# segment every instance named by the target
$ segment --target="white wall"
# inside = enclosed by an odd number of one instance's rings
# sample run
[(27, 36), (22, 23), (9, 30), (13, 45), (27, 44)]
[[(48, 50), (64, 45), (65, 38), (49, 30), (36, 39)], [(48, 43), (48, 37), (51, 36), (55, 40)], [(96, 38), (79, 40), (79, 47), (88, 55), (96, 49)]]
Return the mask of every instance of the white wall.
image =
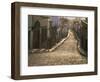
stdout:
[[(1, 0), (0, 3), (0, 82), (15, 82), (15, 80), (10, 79), (10, 73), (11, 67), (10, 69), (11, 63), (10, 59), (11, 61), (11, 2), (14, 1), (12, 2), (17, 1), (30, 2), (45, 3), (60, 4), (76, 5), (81, 5), (94, 6), (98, 6), (99, 10), (98, 17), (98, 22), (100, 22), (100, 0)], [(76, 82), (76, 81), (78, 82), (83, 81), (83, 82), (87, 81), (85, 82), (92, 81), (99, 82), (100, 80), (100, 72), (99, 70), (99, 75), (87, 76), (70, 77), (57, 78), (43, 79), (28, 80), (30, 82), (51, 82), (53, 81), (64, 82), (68, 81), (66, 82)], [(98, 60), (100, 57), (100, 50), (97, 51), (99, 51), (98, 54)], [(98, 35), (100, 35), (100, 28), (98, 28)], [(100, 38), (98, 38), (98, 42), (100, 42)], [(24, 81), (22, 82), (27, 82), (27, 80), (22, 80)], [(100, 69), (100, 65), (99, 63), (99, 68), (97, 69)], [(100, 45), (100, 43), (97, 44)], [(100, 47), (97, 48), (100, 49)], [(100, 60), (97, 61), (100, 62)], [(99, 24), (98, 27), (100, 26)]]

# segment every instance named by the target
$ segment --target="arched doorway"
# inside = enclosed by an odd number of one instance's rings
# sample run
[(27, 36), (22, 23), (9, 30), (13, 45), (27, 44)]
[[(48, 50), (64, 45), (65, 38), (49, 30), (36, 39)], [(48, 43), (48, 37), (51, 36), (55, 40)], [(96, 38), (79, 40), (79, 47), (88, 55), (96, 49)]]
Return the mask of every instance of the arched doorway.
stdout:
[(33, 30), (33, 49), (38, 49), (40, 46), (39, 47), (40, 43), (39, 45), (40, 37), (40, 22), (37, 20), (34, 25)]

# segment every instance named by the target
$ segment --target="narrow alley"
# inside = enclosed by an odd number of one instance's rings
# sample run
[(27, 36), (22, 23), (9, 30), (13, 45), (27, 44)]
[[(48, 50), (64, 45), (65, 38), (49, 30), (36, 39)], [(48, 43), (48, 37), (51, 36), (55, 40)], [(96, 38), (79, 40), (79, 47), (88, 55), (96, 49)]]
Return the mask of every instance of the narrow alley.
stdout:
[(86, 64), (87, 62), (87, 61), (86, 57), (82, 56), (79, 52), (77, 47), (77, 43), (78, 43), (72, 30), (69, 30), (68, 33), (67, 39), (58, 47), (53, 51), (52, 52), (48, 52), (36, 53), (29, 54), (28, 63), (29, 66), (38, 66), (53, 65), (69, 65), (82, 64)]

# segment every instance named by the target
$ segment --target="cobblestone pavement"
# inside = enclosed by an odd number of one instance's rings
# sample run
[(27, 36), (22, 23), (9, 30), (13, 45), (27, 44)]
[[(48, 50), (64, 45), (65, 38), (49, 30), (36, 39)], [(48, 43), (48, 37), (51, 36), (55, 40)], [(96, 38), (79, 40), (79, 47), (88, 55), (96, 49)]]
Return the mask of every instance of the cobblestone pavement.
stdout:
[(64, 41), (62, 45), (61, 45), (52, 52), (47, 52), (37, 53), (29, 54), (28, 61), (28, 65), (31, 66), (36, 66), (51, 65), (63, 65), (78, 64), (86, 64), (87, 62), (87, 61), (86, 57), (83, 56), (78, 52), (77, 47), (77, 40), (75, 38), (74, 34), (70, 29), (68, 33), (68, 39), (67, 37), (66, 41)]

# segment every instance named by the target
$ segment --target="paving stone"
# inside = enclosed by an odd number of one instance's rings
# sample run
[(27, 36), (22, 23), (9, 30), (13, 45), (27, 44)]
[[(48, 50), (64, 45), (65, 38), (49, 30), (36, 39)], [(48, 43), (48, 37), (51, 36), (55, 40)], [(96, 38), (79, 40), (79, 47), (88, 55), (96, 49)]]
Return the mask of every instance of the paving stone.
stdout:
[(48, 52), (36, 53), (29, 54), (28, 59), (28, 65), (31, 66), (37, 66), (52, 65), (69, 65), (82, 64), (86, 64), (87, 62), (87, 58), (81, 55), (77, 49), (77, 41), (74, 34), (71, 30), (69, 30), (68, 35), (69, 35), (67, 39), (65, 39), (67, 40), (62, 43), (64, 44), (62, 44), (57, 48), (53, 51), (52, 52)]

